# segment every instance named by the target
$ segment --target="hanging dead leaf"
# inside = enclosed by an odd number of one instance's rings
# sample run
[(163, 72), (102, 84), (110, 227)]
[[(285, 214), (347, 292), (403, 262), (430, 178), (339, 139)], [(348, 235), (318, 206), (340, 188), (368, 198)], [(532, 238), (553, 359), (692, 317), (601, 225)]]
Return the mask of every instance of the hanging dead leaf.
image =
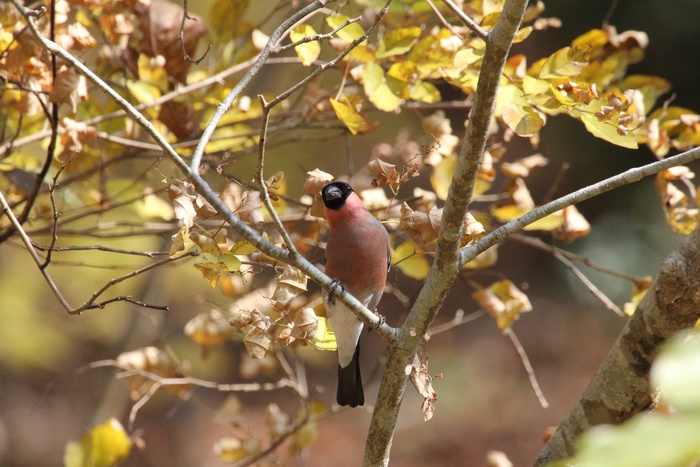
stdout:
[(318, 318), (315, 313), (313, 308), (307, 307), (300, 310), (297, 310), (293, 318), (292, 323), (293, 327), (291, 332), (291, 336), (300, 341), (304, 346), (315, 338), (318, 326)]
[[(176, 82), (185, 83), (190, 66), (182, 52), (183, 46), (188, 56), (193, 57), (200, 39), (206, 32), (204, 22), (201, 17), (189, 12), (183, 26), (183, 16), (185, 12), (182, 7), (176, 4), (162, 0), (156, 0), (149, 2), (137, 2), (133, 9), (138, 22), (138, 34), (133, 35), (128, 47), (123, 54), (122, 58), (127, 64), (130, 70), (138, 77), (138, 66), (136, 62), (140, 53), (150, 57), (161, 56), (165, 58), (165, 70)], [(182, 27), (182, 35), (184, 43), (180, 41), (180, 31)]]
[(574, 205), (566, 207), (562, 211), (564, 220), (561, 226), (552, 231), (552, 235), (556, 238), (567, 241), (571, 241), (579, 237), (584, 236), (590, 233), (591, 227), (587, 220), (585, 218), (577, 209)]
[(525, 178), (529, 175), (531, 170), (538, 167), (545, 167), (548, 163), (548, 159), (540, 154), (535, 154), (533, 155), (519, 159), (513, 162), (503, 162), (501, 165), (502, 172), (509, 178)]
[[(62, 65), (58, 71), (49, 96), (50, 101), (56, 103), (67, 103), (71, 109), (71, 113), (76, 113), (78, 104), (88, 99), (88, 91), (86, 78), (82, 75), (78, 74), (73, 67)], [(81, 123), (84, 128), (93, 128)], [(79, 122), (73, 122), (74, 127)]]
[(184, 331), (185, 335), (199, 345), (205, 350), (220, 346), (229, 340), (234, 331), (226, 317), (219, 311), (215, 309), (207, 313), (200, 313), (185, 324)]
[(437, 239), (441, 217), (442, 210), (435, 207), (432, 208), (429, 213), (425, 213), (418, 211), (414, 211), (409, 207), (407, 203), (403, 203), (401, 209), (401, 214), (400, 225), (402, 230), (418, 245), (423, 247)]
[(59, 128), (60, 140), (64, 148), (62, 152), (56, 158), (62, 162), (67, 162), (80, 154), (83, 150), (85, 146), (93, 142), (97, 137), (97, 129), (82, 122), (78, 122), (66, 117), (61, 120)]
[(236, 213), (242, 221), (252, 225), (263, 224), (264, 218), (262, 211), (262, 205), (260, 192), (256, 191), (248, 191), (244, 193), (242, 201), (236, 212)]
[(272, 342), (268, 337), (266, 332), (258, 327), (252, 326), (246, 334), (243, 341), (246, 348), (250, 356), (254, 358), (264, 358), (268, 351)]
[(401, 174), (396, 169), (396, 165), (388, 163), (379, 159), (374, 159), (369, 162), (368, 167), (369, 171), (377, 177), (373, 181), (373, 186), (380, 187), (388, 184), (395, 193), (399, 188), (401, 181)]
[(307, 276), (300, 270), (289, 265), (286, 265), (282, 273), (278, 278), (278, 284), (272, 299), (275, 303), (275, 308), (280, 310), (285, 308), (295, 297), (307, 291)]
[(424, 416), (424, 421), (429, 421), (432, 417), (435, 409), (434, 405), (437, 400), (437, 394), (432, 385), (432, 377), (428, 374), (427, 362), (421, 363), (418, 355), (415, 355), (411, 364), (406, 367), (406, 373), (417, 392), (424, 398), (421, 408)]
[[(186, 376), (181, 366), (176, 363), (167, 352), (156, 347), (149, 346), (132, 351), (123, 353), (116, 358), (117, 366), (124, 370), (138, 370), (146, 372), (162, 378), (182, 378)], [(131, 383), (131, 396), (133, 400), (138, 400), (149, 391), (154, 383), (153, 379), (137, 374), (130, 377)], [(184, 397), (189, 390), (190, 384), (184, 384), (182, 385), (169, 385), (163, 386), (166, 390), (182, 397)]]
[(491, 284), (488, 288), (475, 291), (471, 295), (479, 305), (485, 311), (496, 320), (497, 325), (501, 331), (507, 331), (519, 318), (521, 313), (531, 311), (532, 307), (527, 296), (522, 292), (509, 280), (503, 280)]

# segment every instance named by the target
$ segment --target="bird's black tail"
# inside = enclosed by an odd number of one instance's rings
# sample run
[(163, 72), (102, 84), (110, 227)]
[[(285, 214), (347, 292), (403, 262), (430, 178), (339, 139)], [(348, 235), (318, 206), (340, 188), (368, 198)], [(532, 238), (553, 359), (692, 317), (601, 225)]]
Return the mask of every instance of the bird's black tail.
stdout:
[(361, 378), (359, 355), (360, 351), (359, 340), (355, 352), (351, 361), (345, 368), (339, 367), (338, 376), (337, 403), (342, 406), (348, 406), (355, 407), (364, 405), (364, 396)]

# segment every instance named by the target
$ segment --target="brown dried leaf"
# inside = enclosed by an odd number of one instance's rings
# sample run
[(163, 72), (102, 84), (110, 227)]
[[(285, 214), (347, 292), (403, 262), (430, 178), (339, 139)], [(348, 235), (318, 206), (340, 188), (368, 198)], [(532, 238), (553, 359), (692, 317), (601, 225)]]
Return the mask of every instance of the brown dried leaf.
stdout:
[(58, 72), (49, 96), (50, 101), (56, 103), (65, 103), (69, 105), (71, 109), (71, 113), (75, 113), (79, 102), (84, 101), (88, 98), (87, 82), (85, 77), (77, 73), (74, 68), (63, 65)]
[(204, 220), (217, 215), (218, 213), (209, 202), (204, 199), (201, 195), (198, 195), (194, 203), (194, 208), (198, 217)]
[(385, 162), (380, 159), (373, 159), (368, 164), (369, 171), (376, 176), (373, 182), (373, 186), (380, 187), (389, 184), (394, 192), (398, 190), (401, 180), (401, 174), (396, 169), (396, 165)]
[(424, 421), (429, 421), (432, 417), (435, 409), (434, 404), (437, 400), (437, 394), (432, 385), (432, 378), (428, 372), (427, 363), (421, 363), (418, 355), (415, 355), (411, 364), (407, 366), (406, 372), (416, 391), (424, 398), (421, 409), (424, 415)]
[(266, 332), (258, 327), (252, 326), (246, 334), (243, 341), (247, 351), (252, 358), (264, 358), (266, 355), (272, 342), (268, 337)]
[(312, 308), (306, 307), (296, 312), (292, 322), (293, 327), (290, 334), (295, 338), (305, 343), (315, 338), (318, 326), (318, 318)]
[(480, 239), (486, 232), (482, 224), (474, 218), (474, 217), (471, 213), (467, 212), (464, 218), (464, 224), (462, 236), (460, 243), (461, 247), (465, 246)]
[(509, 280), (502, 280), (492, 284), (486, 289), (478, 290), (470, 294), (484, 310), (496, 320), (497, 325), (501, 331), (507, 331), (519, 318), (521, 313), (531, 311), (532, 307), (527, 296), (521, 291)]
[(414, 211), (409, 207), (407, 203), (403, 203), (401, 209), (401, 214), (400, 225), (403, 231), (419, 246), (424, 246), (437, 239), (438, 232), (435, 228), (431, 218), (438, 217), (437, 222), (437, 227), (439, 230), (439, 217), (441, 217), (441, 211), (435, 207), (431, 208), (430, 213), (425, 213), (418, 211)]
[[(171, 357), (167, 352), (156, 347), (149, 346), (132, 351), (123, 353), (116, 358), (117, 366), (125, 370), (140, 370), (164, 378), (180, 378), (186, 376), (182, 369)], [(154, 384), (153, 380), (141, 375), (136, 374), (130, 378), (131, 380), (131, 396), (133, 400), (137, 400), (147, 393)], [(183, 397), (189, 389), (189, 384), (182, 385), (170, 385), (164, 386), (167, 390)]]
[(307, 276), (300, 270), (289, 265), (286, 265), (282, 273), (279, 277), (277, 287), (272, 298), (277, 309), (283, 309), (290, 303), (292, 299), (307, 291)]
[(171, 100), (161, 104), (158, 119), (176, 136), (178, 140), (183, 140), (190, 136), (197, 127), (198, 116), (192, 104), (188, 101), (179, 101)]
[(210, 348), (217, 347), (224, 344), (230, 337), (233, 334), (234, 330), (229, 323), (228, 319), (218, 310), (213, 310), (207, 313), (200, 313), (185, 324), (184, 331), (185, 335), (196, 343), (205, 348)]
[(520, 177), (523, 178), (529, 176), (531, 170), (538, 167), (545, 167), (548, 163), (548, 159), (540, 154), (535, 154), (533, 155), (519, 159), (513, 162), (503, 162), (501, 165), (501, 170), (507, 177), (512, 178)]
[[(133, 11), (137, 16), (140, 34), (134, 34), (129, 44), (129, 53), (123, 57), (129, 62), (131, 70), (138, 76), (138, 66), (132, 59), (142, 53), (149, 57), (162, 56), (166, 59), (164, 69), (176, 82), (185, 83), (190, 64), (184, 57), (179, 36), (184, 12), (183, 8), (176, 4), (162, 0), (155, 0), (149, 3), (143, 2), (137, 3)], [(183, 33), (185, 50), (190, 57), (194, 56), (199, 40), (206, 31), (202, 18), (188, 11), (189, 19), (185, 20)]]
[(259, 191), (248, 191), (244, 193), (242, 202), (236, 212), (242, 221), (252, 225), (262, 224), (264, 220), (262, 209), (261, 197)]
[[(188, 230), (194, 225), (194, 219), (196, 216), (196, 210), (194, 206), (195, 197), (191, 195), (185, 190), (175, 185), (171, 184), (167, 191), (168, 197), (173, 201), (175, 217), (181, 221), (184, 227)], [(191, 239), (197, 243), (196, 238)]]
[(320, 194), (323, 187), (330, 182), (334, 181), (334, 177), (328, 173), (324, 172), (317, 168), (313, 170), (306, 173), (306, 179), (304, 184), (304, 188), (305, 192), (311, 195), (316, 195)]
[(81, 153), (85, 145), (89, 144), (95, 140), (97, 136), (97, 129), (84, 123), (75, 121), (67, 117), (62, 119), (59, 129), (61, 142), (64, 147), (63, 151), (56, 157), (62, 162), (66, 162)]
[(555, 238), (562, 239), (566, 241), (571, 241), (579, 237), (584, 236), (590, 233), (591, 227), (587, 220), (585, 218), (577, 209), (574, 205), (563, 208), (564, 223), (556, 229), (551, 232)]

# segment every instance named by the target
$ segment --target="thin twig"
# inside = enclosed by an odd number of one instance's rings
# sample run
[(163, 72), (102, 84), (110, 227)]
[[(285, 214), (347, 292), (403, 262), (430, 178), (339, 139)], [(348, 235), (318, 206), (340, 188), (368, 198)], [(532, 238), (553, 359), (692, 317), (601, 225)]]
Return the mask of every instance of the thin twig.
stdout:
[(509, 328), (505, 333), (511, 340), (519, 355), (530, 380), (530, 383), (541, 405), (545, 409), (549, 407), (549, 404), (542, 392), (535, 375), (534, 370), (525, 351), (515, 333)]
[(471, 313), (467, 315), (464, 314), (464, 310), (458, 309), (455, 313), (453, 319), (448, 322), (435, 326), (430, 328), (429, 333), (431, 337), (438, 334), (449, 330), (460, 325), (468, 323), (477, 319), (485, 315), (485, 311), (481, 310), (476, 311)]
[(635, 283), (647, 281), (645, 277), (631, 275), (607, 268), (587, 258), (563, 249), (545, 243), (541, 239), (519, 234), (514, 234), (511, 238), (516, 241), (534, 248), (554, 254), (557, 253), (571, 260), (579, 262), (599, 272), (631, 282)]
[(560, 253), (555, 251), (553, 255), (578, 278), (591, 293), (598, 300), (608, 309), (622, 318), (627, 318), (627, 315), (621, 310), (601, 291), (572, 263)]
[(485, 31), (478, 25), (467, 15), (451, 0), (442, 0), (454, 14), (471, 30), (479, 37), (485, 41), (489, 40), (488, 39), (488, 33)]
[(2, 204), (3, 210), (10, 220), (15, 230), (19, 236), (35, 262), (45, 280), (56, 297), (61, 304), (69, 313), (75, 308), (65, 299), (46, 269), (42, 267), (43, 261), (34, 248), (30, 239), (24, 230), (21, 224), (9, 206), (1, 190), (0, 192), (0, 204)]

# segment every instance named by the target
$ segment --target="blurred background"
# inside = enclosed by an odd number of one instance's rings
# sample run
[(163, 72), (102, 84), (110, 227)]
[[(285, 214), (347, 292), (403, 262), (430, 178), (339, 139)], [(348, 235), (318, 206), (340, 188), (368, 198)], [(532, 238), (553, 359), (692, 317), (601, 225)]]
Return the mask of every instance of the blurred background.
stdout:
[[(116, 358), (121, 352), (166, 343), (181, 360), (189, 362), (195, 377), (221, 382), (241, 382), (239, 367), (245, 352), (241, 343), (231, 343), (204, 356), (198, 346), (182, 335), (185, 322), (215, 304), (225, 305), (226, 297), (203, 281), (196, 268), (179, 264), (160, 269), (116, 288), (118, 293), (129, 293), (151, 303), (168, 303), (171, 311), (165, 312), (118, 304), (68, 317), (53, 297), (20, 241), (14, 240), (0, 244), (0, 464), (7, 466), (60, 466), (66, 442), (79, 439), (85, 430), (114, 416), (126, 425), (133, 403), (129, 398), (129, 381), (115, 378), (114, 368), (88, 368), (89, 363)], [(564, 267), (546, 254), (509, 241), (501, 249), (497, 270), (526, 291), (535, 309), (520, 319), (513, 329), (527, 352), (549, 406), (546, 410), (538, 403), (515, 347), (486, 316), (434, 336), (429, 343), (430, 373), (444, 375), (433, 382), (439, 397), (433, 419), (425, 423), (419, 407), (423, 399), (408, 387), (393, 444), (392, 466), (484, 466), (488, 450), (503, 451), (516, 466), (532, 464), (542, 445), (542, 433), (558, 423), (577, 399), (625, 322), (603, 307)], [(645, 31), (650, 39), (644, 62), (634, 65), (629, 72), (661, 76), (673, 83), (674, 104), (700, 112), (700, 93), (697, 88), (700, 55), (696, 53), (700, 0), (654, 0), (587, 1), (561, 0), (547, 2), (544, 16), (561, 18), (563, 27), (536, 33), (513, 51), (527, 54), (531, 62), (569, 44), (571, 40), (590, 29), (601, 27), (606, 16), (619, 32), (631, 29)], [(680, 239), (668, 231), (651, 178), (580, 204), (579, 209), (592, 223), (592, 234), (563, 247), (610, 268), (639, 276), (654, 275), (664, 257)], [(124, 466), (225, 466), (212, 451), (217, 438), (236, 434), (215, 416), (227, 394), (197, 388), (187, 401), (162, 392), (139, 410), (133, 428), (147, 448), (134, 451)], [(649, 149), (623, 150), (591, 136), (578, 121), (562, 116), (547, 120), (538, 150), (551, 161), (533, 180), (533, 197), (543, 196), (563, 162), (571, 165), (557, 192), (562, 194), (654, 159)], [(384, 346), (373, 334), (363, 336), (363, 368), (368, 407), (342, 411), (318, 422), (317, 441), (299, 457), (287, 457), (284, 448), (267, 460), (271, 465), (360, 466), (370, 413), (381, 372), (375, 371)], [(57, 257), (51, 271), (74, 304), (116, 275), (114, 267), (136, 267), (124, 257), (87, 252), (78, 264), (63, 264)], [(304, 172), (317, 167), (337, 175), (338, 164), (327, 142), (271, 151), (267, 163), (286, 174), (291, 195), (301, 195)], [(377, 132), (351, 139), (356, 168), (365, 165), (375, 144), (392, 140), (404, 128), (416, 139), (423, 131), (415, 114), (405, 112), (384, 118)], [(270, 393), (240, 394), (247, 431), (266, 440), (265, 408), (272, 400), (293, 417), (298, 409), (294, 397), (282, 390)], [(330, 404), (335, 390), (335, 354), (304, 349), (298, 355), (306, 362), (309, 385), (325, 392), (318, 397)], [(459, 308), (468, 314), (478, 309), (464, 284), (456, 283), (435, 324), (450, 321)], [(591, 279), (619, 305), (630, 299), (631, 285), (584, 268)], [(109, 244), (147, 251), (168, 251), (170, 239), (133, 236)], [(398, 325), (407, 308), (389, 294), (379, 306), (390, 324)], [(410, 297), (421, 284), (394, 272), (390, 281)], [(534, 152), (524, 140), (509, 144), (509, 153), (524, 157)], [(266, 70), (251, 90), (251, 94), (275, 80), (276, 70)], [(236, 170), (242, 179), (252, 175), (252, 161), (241, 160)], [(191, 2), (190, 8), (206, 18), (210, 2)], [(450, 114), (456, 133), (463, 115)], [(91, 266), (89, 278), (80, 270)], [(344, 150), (344, 141), (331, 141)], [(304, 157), (288, 157), (291, 150)]]

